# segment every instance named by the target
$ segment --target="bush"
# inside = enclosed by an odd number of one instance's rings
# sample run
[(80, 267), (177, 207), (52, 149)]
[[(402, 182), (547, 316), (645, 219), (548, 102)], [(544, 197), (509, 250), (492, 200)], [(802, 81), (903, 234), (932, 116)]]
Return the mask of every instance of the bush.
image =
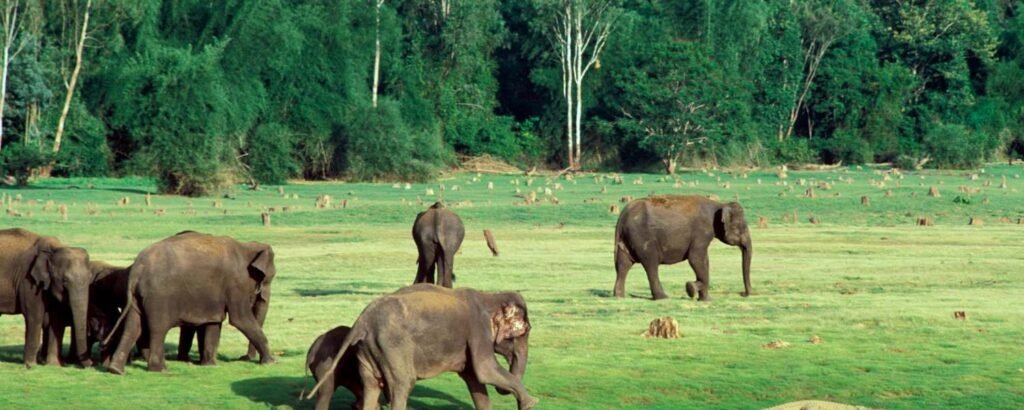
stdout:
[[(60, 152), (56, 158), (56, 166), (52, 175), (56, 176), (87, 177), (104, 176), (110, 175), (110, 165), (112, 158), (112, 153), (106, 141), (107, 130), (105, 124), (89, 112), (81, 101), (75, 100), (71, 107), (71, 111), (68, 117), (66, 131)], [(44, 117), (44, 121), (48, 123), (55, 123), (60, 110), (51, 110), (53, 119)]]
[(0, 169), (4, 174), (12, 176), (15, 178), (19, 186), (26, 186), (33, 170), (48, 165), (52, 159), (52, 154), (48, 151), (42, 151), (34, 146), (28, 146), (19, 143), (3, 145), (0, 155)]
[(975, 168), (981, 165), (986, 157), (987, 153), (992, 152), (997, 144), (994, 137), (990, 137), (986, 134), (981, 132), (973, 132), (964, 126), (957, 124), (935, 124), (927, 133), (924, 138), (924, 145), (931, 159), (928, 165), (940, 168), (953, 168), (958, 169)]
[(250, 174), (256, 181), (266, 184), (281, 184), (299, 171), (299, 167), (292, 155), (295, 149), (295, 138), (293, 132), (286, 126), (275, 123), (259, 125), (251, 134), (246, 144), (245, 150), (247, 154), (244, 158)]
[(793, 137), (781, 142), (773, 139), (769, 146), (775, 161), (780, 164), (791, 164), (816, 162), (818, 158), (815, 152), (810, 146), (807, 139)]
[(435, 133), (412, 133), (405, 124), (397, 105), (393, 102), (385, 100), (380, 102), (377, 108), (366, 107), (353, 110), (347, 125), (345, 153), (349, 175), (354, 179), (364, 181), (387, 180), (422, 181), (428, 179), (434, 172), (442, 157), (442, 143)]
[(866, 139), (862, 138), (856, 130), (844, 129), (837, 129), (834, 133), (831, 138), (821, 140), (821, 145), (822, 153), (826, 162), (836, 162), (841, 161), (847, 164), (861, 164), (873, 161), (873, 150), (870, 143)]

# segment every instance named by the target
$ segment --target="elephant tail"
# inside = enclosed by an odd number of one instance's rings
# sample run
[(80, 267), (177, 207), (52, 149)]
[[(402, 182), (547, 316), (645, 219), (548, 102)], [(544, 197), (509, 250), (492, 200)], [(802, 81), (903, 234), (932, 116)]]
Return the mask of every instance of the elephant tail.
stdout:
[[(304, 379), (310, 375), (311, 369), (316, 357), (316, 354), (320, 349), (321, 344), (325, 337), (325, 335), (320, 335), (314, 342), (307, 353), (306, 364), (304, 372)], [(300, 401), (306, 394), (305, 386), (299, 396)]]
[[(329, 369), (323, 374), (332, 374), (349, 347), (363, 340), (368, 334), (364, 325), (357, 320), (357, 323), (353, 325), (352, 329), (347, 335), (334, 357), (333, 361)], [(328, 378), (326, 377), (319, 380), (317, 384), (312, 389), (305, 397), (306, 400), (312, 399), (321, 386)]]
[(130, 270), (129, 275), (128, 284), (126, 292), (125, 306), (122, 310), (120, 315), (102, 342), (103, 347), (104, 346), (108, 345), (112, 338), (116, 333), (117, 330), (124, 320), (128, 313), (133, 308), (134, 302), (134, 291), (137, 284), (137, 280), (132, 280), (133, 277), (138, 277), (138, 275), (131, 275), (130, 271), (135, 271), (136, 269), (140, 269), (145, 266), (140, 264), (136, 264), (129, 267)]

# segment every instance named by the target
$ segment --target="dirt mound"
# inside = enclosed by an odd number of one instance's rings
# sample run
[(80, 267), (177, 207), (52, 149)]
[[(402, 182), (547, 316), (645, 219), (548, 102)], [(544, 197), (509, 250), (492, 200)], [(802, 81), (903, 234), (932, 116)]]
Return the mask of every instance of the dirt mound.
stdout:
[(460, 155), (458, 158), (460, 164), (458, 169), (462, 171), (486, 173), (503, 174), (521, 174), (523, 171), (503, 161), (488, 154), (478, 156), (464, 156)]
[(804, 401), (799, 401), (782, 404), (774, 407), (769, 408), (766, 410), (866, 410), (871, 409), (867, 407), (850, 405), (832, 402), (817, 400), (802, 400)]

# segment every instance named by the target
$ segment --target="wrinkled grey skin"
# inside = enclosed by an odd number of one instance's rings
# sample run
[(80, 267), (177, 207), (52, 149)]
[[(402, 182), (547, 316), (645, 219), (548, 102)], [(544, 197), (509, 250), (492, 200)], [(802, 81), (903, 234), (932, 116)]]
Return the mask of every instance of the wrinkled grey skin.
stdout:
[(123, 374), (129, 351), (143, 333), (142, 324), (147, 325), (149, 350), (145, 353), (150, 371), (165, 371), (163, 342), (169, 329), (185, 324), (200, 325), (223, 322), (226, 313), (231, 324), (242, 332), (259, 353), (261, 364), (276, 362), (272, 356), (262, 327), (269, 305), (271, 283), (276, 273), (273, 251), (269, 245), (255, 242), (242, 243), (226, 236), (215, 236), (187, 231), (165, 239), (146, 248), (137, 257), (130, 271), (126, 306), (118, 322), (124, 322), (123, 334), (108, 367), (109, 372)]
[[(453, 270), (454, 258), (460, 247), (465, 235), (464, 225), (461, 220), (456, 214), (445, 208), (441, 202), (437, 202), (425, 211), (418, 214), (415, 220), (412, 233), (419, 255), (417, 260), (418, 268), (414, 283), (427, 283), (436, 284), (449, 288), (453, 287), (454, 275)], [(435, 269), (439, 280), (435, 283)]]
[(659, 265), (677, 263), (688, 259), (697, 281), (685, 283), (689, 298), (699, 293), (699, 301), (709, 301), (709, 275), (708, 248), (712, 239), (716, 238), (727, 244), (740, 247), (742, 254), (743, 296), (750, 296), (750, 265), (752, 254), (752, 242), (743, 209), (737, 202), (722, 203), (699, 196), (655, 196), (630, 202), (623, 210), (618, 220), (615, 235), (615, 263), (617, 275), (614, 290), (615, 297), (624, 297), (626, 277), (633, 264), (641, 262), (647, 274), (653, 298), (657, 300), (666, 298), (658, 273)]
[[(430, 378), (445, 372), (456, 372), (468, 385), (476, 409), (489, 409), (491, 405), (485, 384), (494, 385), (502, 395), (510, 392), (515, 396), (520, 409), (529, 409), (539, 401), (528, 394), (522, 382), (527, 360), (530, 327), (525, 300), (516, 292), (487, 293), (465, 288), (454, 290), (428, 284), (418, 284), (401, 289), (371, 302), (358, 318), (334, 357), (334, 363), (325, 372), (333, 372), (341, 358), (350, 354), (349, 349), (355, 350), (363, 391), (362, 409), (377, 410), (382, 388), (387, 388), (393, 410), (404, 410), (416, 380)], [(494, 356), (501, 353), (510, 362), (511, 372), (501, 367)], [(317, 391), (327, 380), (321, 380), (310, 394)]]
[(92, 364), (85, 349), (86, 341), (89, 298), (89, 287), (92, 277), (89, 267), (89, 256), (85, 249), (65, 246), (55, 238), (36, 234), (20, 228), (0, 230), (0, 314), (23, 314), (25, 322), (24, 364), (27, 368), (36, 365), (46, 323), (46, 337), (49, 341), (45, 359), (46, 364), (60, 365), (58, 345), (55, 340), (56, 336), (55, 327), (49, 325), (65, 322), (65, 309), (73, 325), (73, 336), (78, 343), (74, 353), (80, 363), (87, 367)]
[(354, 348), (348, 350), (333, 372), (328, 372), (335, 356), (351, 329), (347, 326), (339, 326), (321, 335), (312, 344), (307, 354), (306, 366), (313, 375), (316, 381), (325, 380), (317, 392), (317, 401), (315, 406), (317, 410), (328, 410), (334, 391), (339, 387), (345, 387), (354, 394), (356, 401), (351, 408), (360, 410), (363, 397), (362, 381), (359, 376), (359, 372)]

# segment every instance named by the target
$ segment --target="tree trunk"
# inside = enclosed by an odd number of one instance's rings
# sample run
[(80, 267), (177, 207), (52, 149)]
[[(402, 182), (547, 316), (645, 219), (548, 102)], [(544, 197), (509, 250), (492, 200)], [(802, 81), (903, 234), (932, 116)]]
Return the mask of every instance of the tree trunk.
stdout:
[(383, 0), (376, 0), (376, 27), (375, 48), (375, 52), (373, 73), (372, 96), (372, 107), (376, 108), (378, 104), (378, 97), (379, 75), (381, 51), (380, 42), (380, 10), (383, 4)]
[(663, 160), (664, 166), (665, 164), (667, 174), (670, 175), (675, 175), (675, 174), (677, 167), (677, 161), (673, 158), (668, 158)]
[(76, 47), (75, 60), (75, 65), (71, 75), (70, 81), (66, 85), (67, 92), (61, 114), (54, 137), (53, 153), (58, 153), (60, 149), (66, 121), (70, 106), (72, 100), (78, 77), (80, 73), (83, 57), (84, 44), (88, 34), (89, 12), (91, 5), (91, 0), (87, 0), (83, 14), (83, 21), (79, 40)]
[[(17, 34), (18, 1), (7, 1), (3, 17), (3, 52), (2, 71), (0, 81), (0, 150), (2, 148), (4, 132), (3, 127), (4, 109), (6, 105), (6, 97), (7, 85), (10, 63), (14, 56), (11, 53), (11, 48), (15, 42)], [(19, 49), (13, 53), (18, 54)]]

